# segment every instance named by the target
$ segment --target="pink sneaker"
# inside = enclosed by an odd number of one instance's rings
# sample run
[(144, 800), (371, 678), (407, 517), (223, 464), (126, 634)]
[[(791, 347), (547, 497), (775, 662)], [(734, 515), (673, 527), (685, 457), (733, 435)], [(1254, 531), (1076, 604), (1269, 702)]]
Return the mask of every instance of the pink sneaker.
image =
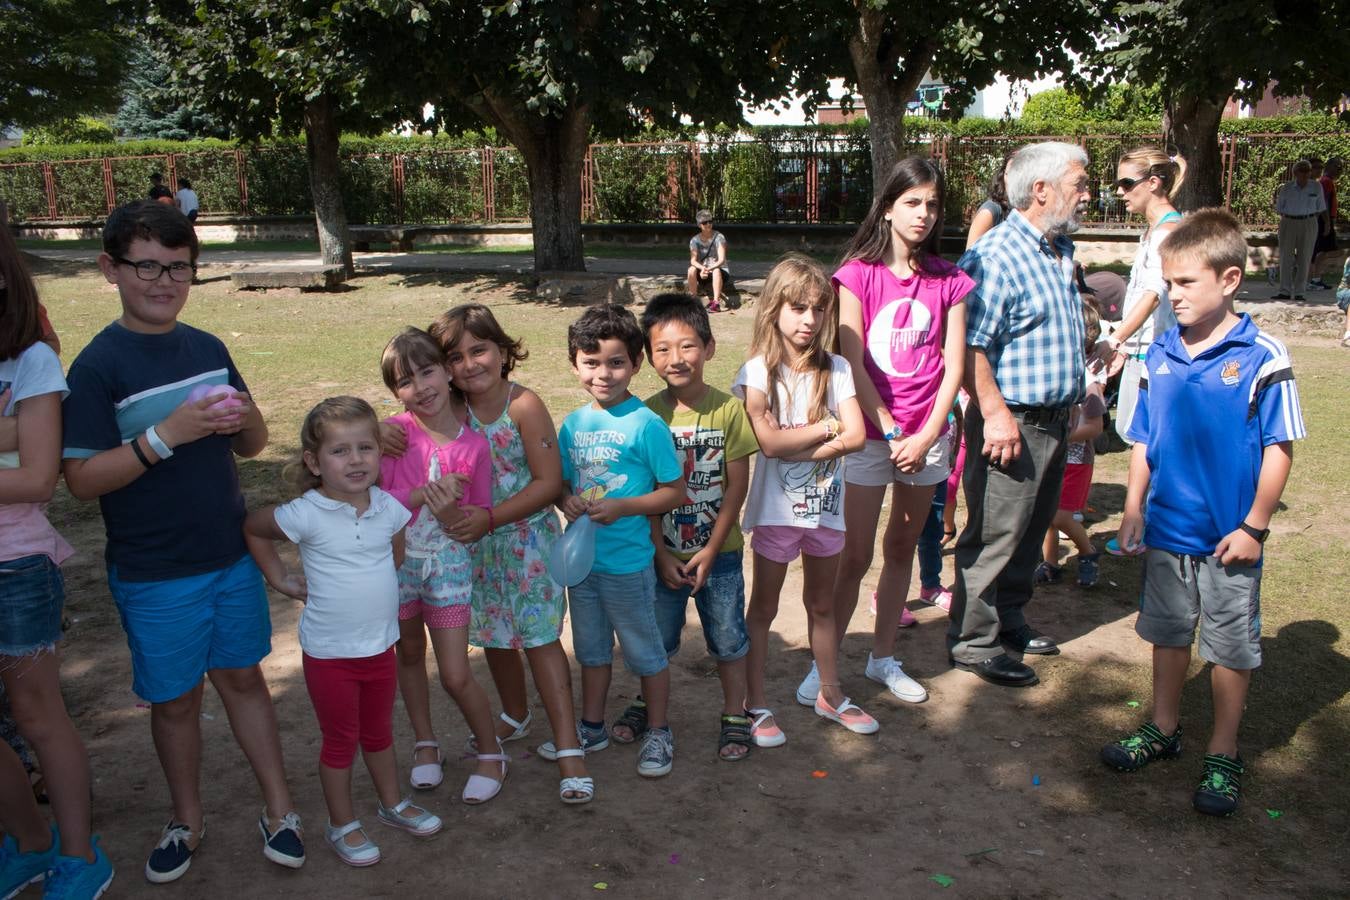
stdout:
[(952, 596), (951, 591), (941, 585), (935, 588), (921, 588), (919, 595), (920, 602), (928, 603), (945, 611), (950, 611)]
[[(897, 628), (906, 628), (915, 626), (917, 623), (917, 619), (907, 607), (902, 606), (900, 619)], [(875, 617), (877, 613), (877, 595), (875, 591), (871, 594), (870, 607), (870, 612)]]

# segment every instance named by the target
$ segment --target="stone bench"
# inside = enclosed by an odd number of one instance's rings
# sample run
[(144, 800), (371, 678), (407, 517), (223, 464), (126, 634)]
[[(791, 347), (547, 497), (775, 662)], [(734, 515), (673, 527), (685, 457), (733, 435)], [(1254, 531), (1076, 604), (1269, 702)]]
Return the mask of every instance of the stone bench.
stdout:
[(230, 273), (230, 280), (235, 289), (248, 290), (283, 288), (297, 288), (303, 290), (333, 290), (346, 281), (346, 276), (342, 266), (310, 266), (279, 269), (247, 269)]
[(417, 239), (427, 233), (430, 229), (423, 226), (393, 225), (352, 225), (348, 230), (354, 251), (370, 252), (372, 243), (387, 243), (392, 252), (412, 252)]

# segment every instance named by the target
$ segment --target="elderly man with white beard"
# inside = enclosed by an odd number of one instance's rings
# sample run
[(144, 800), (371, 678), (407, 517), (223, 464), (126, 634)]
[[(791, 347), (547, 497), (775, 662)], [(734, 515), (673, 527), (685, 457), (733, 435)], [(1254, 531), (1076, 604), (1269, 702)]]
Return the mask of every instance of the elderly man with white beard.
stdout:
[(1057, 642), (1028, 626), (1023, 609), (1031, 597), (1040, 545), (1057, 507), (1062, 480), (1070, 408), (1084, 397), (1085, 327), (1068, 234), (1076, 230), (1089, 197), (1086, 153), (1076, 145), (1048, 141), (1023, 148), (1010, 159), (1004, 176), (1012, 210), (1007, 219), (966, 252), (959, 264), (978, 284), (968, 297), (966, 384), (971, 400), (964, 424), (968, 456), (963, 479), (969, 517), (955, 550), (956, 576), (947, 641), (952, 665), (996, 684), (1021, 688), (1039, 682), (1035, 670), (1006, 653), (1049, 655), (1059, 653)]

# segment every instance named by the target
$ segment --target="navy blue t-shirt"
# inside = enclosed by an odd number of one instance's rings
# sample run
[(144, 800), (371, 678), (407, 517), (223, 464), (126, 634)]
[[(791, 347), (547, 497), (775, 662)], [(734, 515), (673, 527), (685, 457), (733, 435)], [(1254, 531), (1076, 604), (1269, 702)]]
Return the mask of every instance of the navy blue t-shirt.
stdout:
[[(174, 448), (173, 456), (156, 464), (127, 485), (99, 498), (107, 535), (106, 561), (121, 581), (136, 582), (169, 580), (218, 571), (237, 562), (246, 551), (241, 531), (245, 508), (229, 436), (211, 435)], [(98, 334), (76, 358), (67, 376), (70, 392), (63, 405), (65, 459), (86, 459), (127, 442), (165, 419), (198, 384), (228, 384), (241, 393), (248, 390), (222, 342), (217, 337), (179, 322), (167, 335), (132, 332), (115, 321)]]

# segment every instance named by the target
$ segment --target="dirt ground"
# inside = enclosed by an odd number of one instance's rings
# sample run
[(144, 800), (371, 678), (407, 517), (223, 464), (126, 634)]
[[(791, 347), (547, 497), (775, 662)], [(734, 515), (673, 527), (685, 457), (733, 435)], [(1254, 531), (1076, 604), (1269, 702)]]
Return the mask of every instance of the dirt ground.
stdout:
[[(1033, 624), (1062, 641), (1063, 655), (1031, 660), (1043, 683), (1027, 691), (998, 688), (947, 667), (942, 611), (912, 603), (920, 623), (900, 637), (897, 654), (931, 692), (924, 705), (903, 704), (862, 676), (872, 626), (865, 602), (879, 570), (870, 571), (843, 653), (844, 689), (883, 724), (877, 736), (854, 736), (794, 703), (794, 687), (809, 665), (798, 568), (789, 576), (770, 654), (770, 695), (789, 742), (733, 764), (716, 760), (719, 687), (692, 610), (673, 669), (672, 719), (677, 743), (674, 773), (651, 781), (635, 774), (635, 748), (616, 745), (588, 759), (598, 792), (592, 805), (566, 808), (557, 800), (558, 770), (532, 753), (551, 734), (538, 702), (530, 738), (509, 745), (512, 766), (502, 794), (484, 807), (469, 808), (457, 799), (471, 766), (458, 755), (468, 731), (445, 695), (433, 690), (433, 707), (450, 760), (444, 785), (420, 798), (447, 821), (444, 832), (424, 842), (378, 826), (370, 780), (358, 767), (355, 797), (386, 857), (376, 868), (355, 871), (341, 864), (323, 842), (324, 808), (315, 765), (320, 740), (301, 676), (294, 603), (273, 594), (274, 650), (264, 665), (279, 715), (292, 790), (308, 828), (309, 860), (301, 871), (284, 870), (262, 859), (255, 822), (262, 801), (217, 697), (208, 688), (202, 725), (206, 740), (203, 784), (210, 829), (189, 873), (176, 884), (152, 888), (142, 877), (144, 861), (169, 813), (167, 793), (152, 747), (148, 711), (132, 692), (126, 644), (103, 577), (101, 525), (63, 496), (51, 507), (53, 521), (82, 552), (65, 567), (72, 627), (65, 644), (64, 683), (70, 709), (89, 745), (95, 777), (95, 826), (118, 871), (109, 896), (210, 897), (735, 897), (816, 897), (848, 894), (959, 897), (1320, 897), (1347, 894), (1346, 722), (1335, 707), (1350, 687), (1350, 662), (1332, 647), (1337, 629), (1325, 622), (1292, 622), (1266, 636), (1267, 667), (1255, 684), (1243, 742), (1249, 765), (1243, 808), (1231, 821), (1208, 820), (1190, 809), (1209, 714), (1206, 675), (1198, 664), (1187, 687), (1184, 717), (1191, 727), (1184, 757), (1129, 777), (1107, 770), (1096, 760), (1099, 745), (1134, 725), (1148, 704), (1147, 650), (1132, 632), (1137, 575), (1133, 563), (1104, 557), (1102, 585), (1092, 593), (1061, 585), (1039, 592), (1028, 611)], [(1123, 497), (1124, 459), (1118, 453), (1101, 459), (1092, 500), (1097, 541), (1109, 536)], [(1268, 673), (1294, 666), (1319, 666), (1325, 677), (1303, 697), (1277, 692)], [(618, 668), (609, 705), (611, 720), (636, 690), (636, 680)], [(394, 718), (402, 765), (413, 740), (400, 704)], [(1295, 760), (1286, 751), (1297, 727), (1312, 730)], [(480, 683), (491, 683), (480, 654), (474, 660)]]

